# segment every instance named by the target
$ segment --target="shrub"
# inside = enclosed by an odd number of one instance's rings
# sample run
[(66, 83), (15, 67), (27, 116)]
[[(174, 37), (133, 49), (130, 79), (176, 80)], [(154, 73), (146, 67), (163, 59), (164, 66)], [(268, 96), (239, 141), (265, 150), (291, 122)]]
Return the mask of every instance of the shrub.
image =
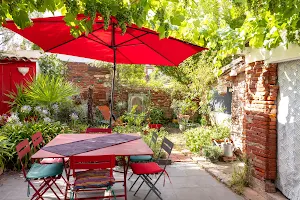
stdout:
[(139, 126), (133, 126), (128, 125), (124, 126), (117, 126), (113, 127), (113, 132), (120, 133), (138, 133), (142, 132), (143, 127), (142, 126), (138, 127)]
[(162, 110), (163, 109), (158, 108), (160, 107), (150, 106), (148, 109), (149, 117), (152, 124), (159, 124), (163, 123), (164, 118), (164, 114)]
[(56, 55), (52, 54), (53, 55), (45, 55), (41, 57), (40, 57), (38, 61), (41, 72), (43, 74), (55, 77), (60, 77), (65, 75), (67, 68), (67, 64), (58, 59)]
[(228, 138), (230, 135), (230, 131), (228, 127), (220, 126), (215, 126), (211, 127), (200, 127), (192, 129), (190, 129), (184, 132), (185, 137), (186, 139), (186, 143), (192, 152), (199, 153), (203, 146), (208, 146), (212, 144), (212, 139), (221, 139)]
[(214, 162), (218, 161), (219, 157), (222, 155), (222, 151), (220, 147), (216, 146), (204, 146), (202, 150), (203, 155), (212, 162)]
[(0, 168), (4, 169), (6, 160), (8, 160), (12, 157), (12, 153), (10, 151), (11, 145), (7, 139), (6, 137), (2, 136), (0, 136)]
[(152, 144), (152, 149), (154, 153), (153, 157), (156, 159), (162, 158), (162, 159), (166, 158), (166, 153), (162, 150), (161, 152), (161, 146), (163, 138), (167, 136), (169, 133), (162, 127), (159, 131), (155, 129), (150, 129), (148, 130), (148, 134), (142, 134), (142, 137), (144, 141), (149, 145), (152, 137), (153, 132), (157, 133), (158, 135), (158, 139), (155, 145)]
[(28, 84), (28, 88), (26, 88), (26, 95), (29, 99), (31, 105), (40, 105), (45, 106), (49, 108), (54, 104), (57, 103), (61, 103), (65, 102), (70, 101), (72, 96), (78, 94), (79, 92), (78, 88), (72, 83), (60, 77), (54, 77), (46, 75), (42, 75), (37, 76), (37, 77), (32, 83)]
[(250, 159), (245, 156), (244, 156), (243, 160), (244, 162), (244, 166), (242, 167), (240, 167), (236, 165), (234, 166), (234, 170), (231, 178), (230, 185), (230, 186), (234, 188), (238, 194), (242, 194), (244, 190), (244, 188), (249, 186), (250, 185), (251, 177), (251, 173), (250, 169), (251, 169), (250, 163)]
[(71, 132), (71, 131), (68, 126), (64, 125), (63, 126), (60, 122), (48, 123), (41, 121), (39, 122), (28, 122), (21, 124), (16, 124), (8, 123), (1, 128), (0, 131), (0, 136), (6, 137), (7, 141), (6, 142), (10, 144), (7, 149), (7, 153), (12, 156), (4, 156), (5, 159), (8, 166), (8, 168), (19, 168), (19, 165), (17, 159), (17, 154), (15, 148), (18, 143), (27, 138), (31, 138), (32, 135), (39, 131), (42, 133), (45, 141), (47, 143), (54, 138), (58, 134)]

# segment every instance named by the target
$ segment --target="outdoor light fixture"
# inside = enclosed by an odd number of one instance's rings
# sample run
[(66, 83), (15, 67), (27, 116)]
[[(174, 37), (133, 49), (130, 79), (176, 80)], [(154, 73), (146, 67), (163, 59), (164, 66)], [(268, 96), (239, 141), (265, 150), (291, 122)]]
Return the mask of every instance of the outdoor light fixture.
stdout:
[(229, 75), (230, 76), (232, 77), (237, 76), (237, 72), (236, 69), (232, 69)]
[(18, 67), (18, 71), (24, 76), (29, 72), (29, 67)]

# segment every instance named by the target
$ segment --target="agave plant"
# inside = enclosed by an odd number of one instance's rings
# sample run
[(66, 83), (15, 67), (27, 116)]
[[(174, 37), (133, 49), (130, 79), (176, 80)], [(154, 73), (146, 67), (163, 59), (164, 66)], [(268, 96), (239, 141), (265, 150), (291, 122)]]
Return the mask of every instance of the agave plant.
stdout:
[(16, 91), (11, 91), (6, 94), (5, 95), (11, 100), (9, 101), (5, 101), (5, 103), (8, 103), (12, 109), (10, 110), (14, 112), (17, 111), (22, 107), (25, 105), (28, 105), (28, 98), (26, 96), (26, 91), (27, 87), (22, 84), (17, 84), (16, 87)]
[(43, 75), (41, 74), (30, 84), (29, 85), (27, 90), (26, 91), (26, 95), (29, 99), (32, 105), (40, 105), (49, 107), (54, 104), (57, 103), (61, 103), (69, 101), (73, 95), (75, 95), (79, 94), (79, 89), (72, 83), (68, 81), (61, 77), (56, 77), (47, 75)]

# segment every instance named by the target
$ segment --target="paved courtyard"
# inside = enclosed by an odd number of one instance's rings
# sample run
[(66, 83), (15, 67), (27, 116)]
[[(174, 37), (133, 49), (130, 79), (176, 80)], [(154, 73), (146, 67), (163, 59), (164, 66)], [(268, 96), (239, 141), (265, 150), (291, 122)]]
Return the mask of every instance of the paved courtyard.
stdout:
[[(165, 186), (164, 183), (164, 177), (161, 177), (160, 181), (157, 183), (157, 187), (161, 190), (163, 200), (192, 200), (196, 199), (203, 200), (242, 200), (242, 197), (237, 195), (216, 180), (206, 172), (204, 170), (200, 169), (198, 165), (194, 163), (181, 163), (177, 162), (167, 167), (167, 171), (170, 176), (171, 184), (166, 175), (165, 177)], [(24, 200), (31, 199), (27, 197), (27, 185), (21, 173), (12, 172), (0, 176), (0, 200)], [(132, 190), (128, 192), (128, 200), (143, 200), (149, 189), (145, 183), (135, 197), (134, 194), (139, 184), (137, 184)], [(51, 200), (57, 199), (51, 192), (47, 192), (44, 196), (44, 199)], [(118, 184), (114, 185), (114, 190), (116, 194), (122, 192), (122, 184)], [(151, 193), (147, 199), (150, 200), (156, 200), (158, 199), (155, 194)], [(136, 178), (136, 176), (133, 176), (128, 183), (128, 190)], [(64, 189), (64, 185), (63, 181), (59, 181), (59, 186)], [(122, 174), (115, 174), (115, 178), (121, 178)], [(31, 188), (31, 194), (34, 192)], [(116, 198), (120, 200), (125, 198)], [(155, 176), (153, 176), (154, 180)]]

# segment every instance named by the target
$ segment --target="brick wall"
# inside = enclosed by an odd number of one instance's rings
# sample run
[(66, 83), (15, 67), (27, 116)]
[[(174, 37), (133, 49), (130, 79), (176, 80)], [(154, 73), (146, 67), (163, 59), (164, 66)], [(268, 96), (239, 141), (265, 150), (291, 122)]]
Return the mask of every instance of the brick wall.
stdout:
[[(94, 105), (101, 105), (108, 104), (108, 99), (110, 95), (111, 89), (111, 74), (109, 69), (93, 67), (83, 63), (68, 63), (68, 71), (67, 76), (68, 80), (74, 82), (80, 89), (82, 98), (86, 100), (87, 96), (88, 86), (93, 85), (94, 87)], [(158, 91), (150, 90), (151, 96), (151, 101), (157, 106), (161, 108), (164, 112), (166, 118), (172, 118), (172, 111), (170, 107), (171, 105), (171, 99), (170, 95), (162, 91)], [(150, 89), (144, 88), (131, 88), (119, 87), (115, 89), (115, 94), (114, 96), (115, 102), (122, 101), (128, 102), (128, 94), (133, 93), (139, 93), (148, 94)]]
[(275, 187), (274, 182), (276, 178), (276, 149), (277, 145), (276, 116), (277, 111), (276, 102), (278, 89), (277, 82), (277, 64), (264, 65), (264, 61), (259, 61), (254, 63), (250, 63), (245, 69), (246, 79), (245, 107), (244, 114), (244, 121), (243, 126), (246, 139), (246, 153), (251, 158), (253, 169), (253, 176), (264, 183), (264, 190), (268, 192), (275, 192)]
[(102, 105), (107, 103), (107, 100), (110, 93), (111, 85), (111, 75), (109, 69), (92, 67), (84, 63), (69, 63), (67, 64), (68, 68), (67, 76), (68, 80), (74, 82), (80, 89), (82, 98), (87, 100), (87, 95), (88, 87), (91, 85), (95, 86), (94, 87), (94, 103), (97, 105)]
[(156, 106), (160, 108), (164, 111), (164, 114), (167, 119), (171, 119), (173, 111), (172, 110), (170, 107), (172, 102), (171, 97), (170, 95), (163, 91), (160, 91), (150, 90), (146, 88), (128, 88), (122, 87), (124, 88), (120, 88), (116, 93), (115, 97), (115, 101), (128, 101), (128, 96), (130, 93), (139, 94), (146, 94), (148, 97), (150, 91), (151, 101), (155, 106)]

